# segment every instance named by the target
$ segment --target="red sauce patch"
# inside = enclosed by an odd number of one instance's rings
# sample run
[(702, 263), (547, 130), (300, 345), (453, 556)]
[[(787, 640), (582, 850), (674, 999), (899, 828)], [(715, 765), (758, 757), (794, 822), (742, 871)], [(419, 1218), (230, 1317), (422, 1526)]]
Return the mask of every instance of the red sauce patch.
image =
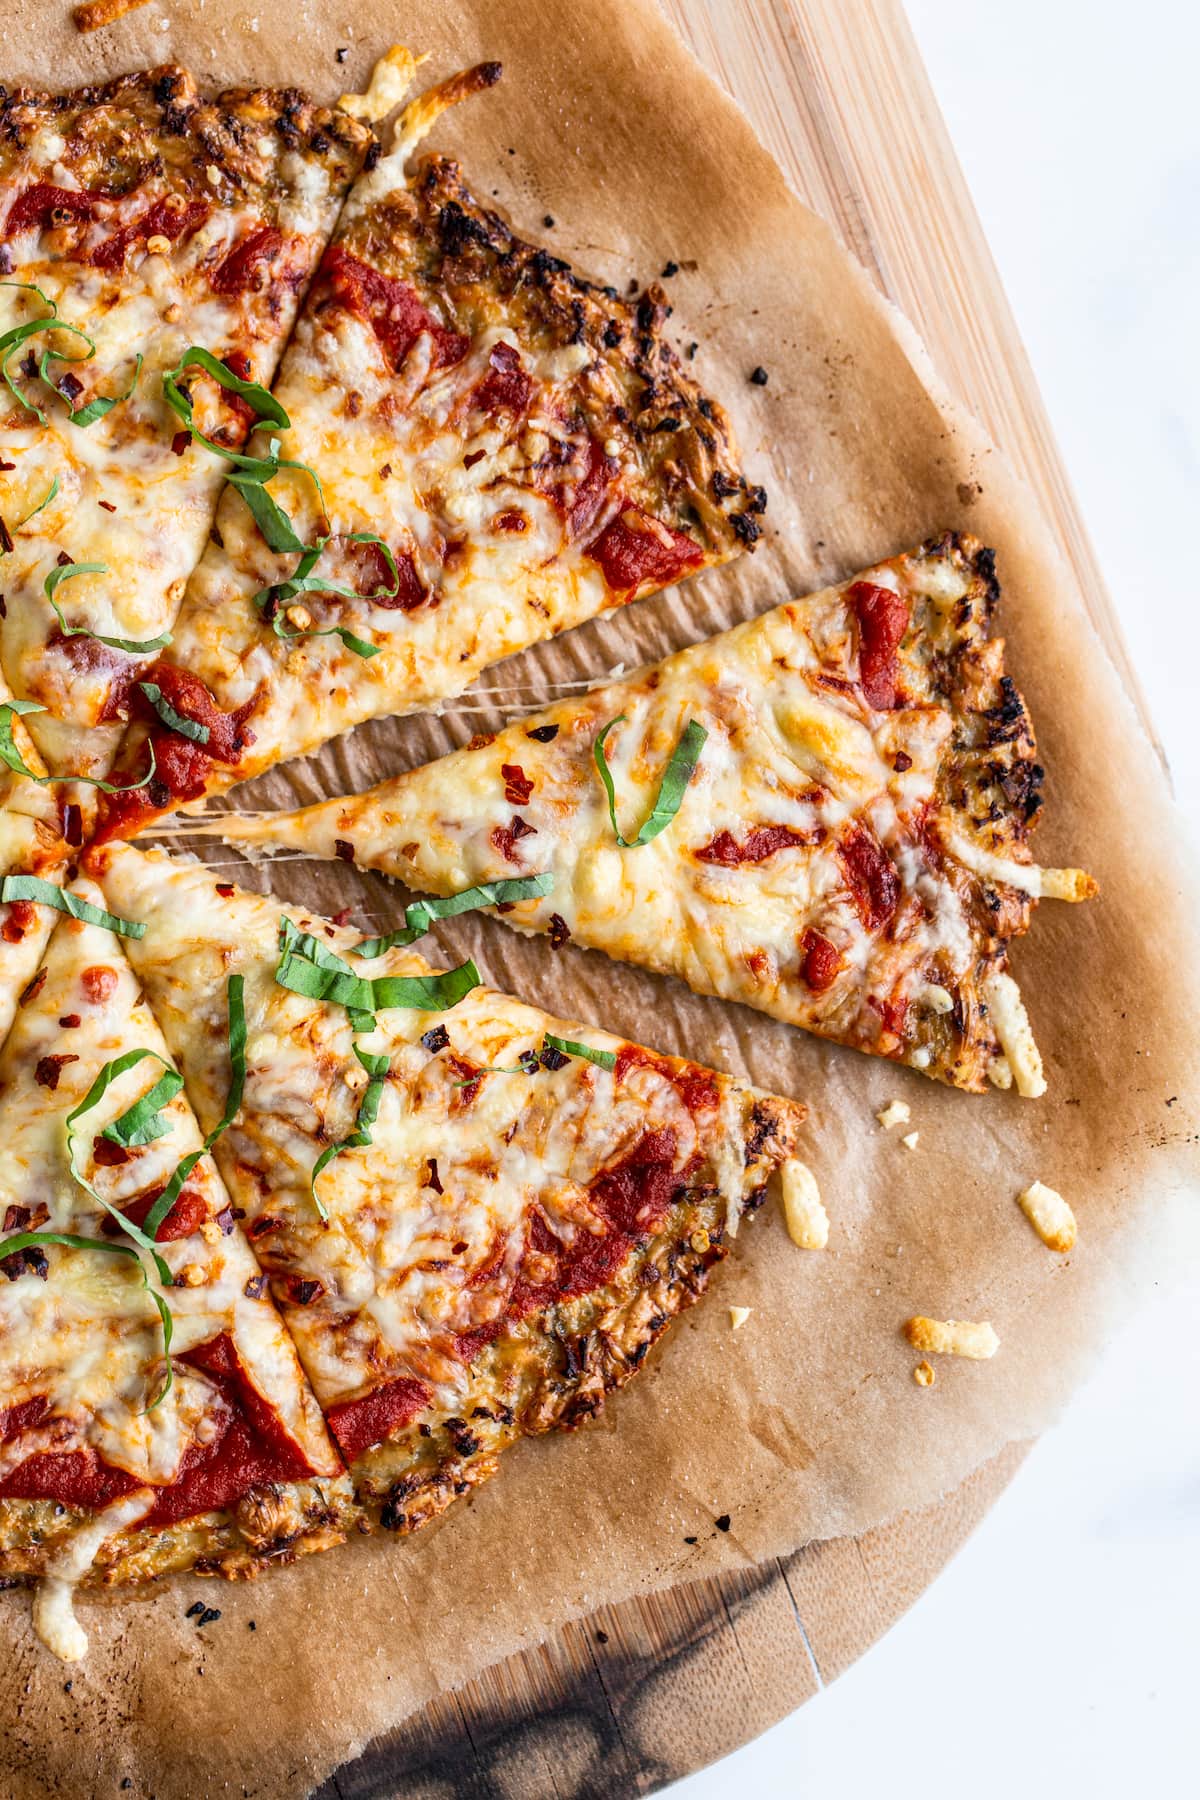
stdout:
[(878, 930), (893, 916), (899, 901), (900, 883), (894, 864), (874, 837), (860, 826), (854, 824), (839, 845), (838, 853), (855, 906), (864, 925), (869, 930)]
[(911, 610), (909, 601), (892, 590), (861, 580), (850, 587), (847, 597), (858, 618), (860, 643), (860, 684), (867, 703), (875, 710), (892, 710), (898, 705), (897, 686), (899, 667), (896, 653), (910, 622)]
[[(194, 1188), (185, 1185), (155, 1231), (155, 1241), (159, 1243), (173, 1242), (190, 1236), (200, 1229), (208, 1215), (208, 1208), (202, 1195)], [(123, 1216), (139, 1227), (143, 1227), (150, 1211), (164, 1191), (165, 1183), (119, 1205)], [(121, 1228), (116, 1219), (106, 1216), (101, 1228), (107, 1236), (118, 1236)], [(95, 1159), (98, 1163), (107, 1160), (98, 1153), (101, 1145), (111, 1149), (120, 1149), (100, 1137), (95, 1143)]]
[(473, 392), (472, 401), (474, 406), (489, 413), (502, 412), (521, 414), (526, 410), (533, 390), (533, 381), (522, 367), (520, 355), (514, 347), (506, 342), (499, 342), (492, 348), (489, 358), (489, 373)]
[[(300, 1479), (313, 1472), (307, 1458), (247, 1378), (228, 1334), (222, 1334), (178, 1359), (202, 1370), (219, 1390), (227, 1405), (221, 1429), (211, 1443), (191, 1446), (184, 1454), (175, 1482), (161, 1490), (157, 1502), (141, 1524), (160, 1527), (207, 1511), (228, 1508), (254, 1487)], [(51, 1499), (63, 1505), (99, 1509), (142, 1485), (135, 1476), (105, 1465), (92, 1449), (65, 1453), (38, 1454), (27, 1459), (0, 1482), (0, 1498)], [(38, 1402), (29, 1402), (1, 1416), (9, 1439), (42, 1422), (46, 1408), (9, 1429), (8, 1420)]]
[(834, 944), (821, 933), (813, 928), (806, 928), (801, 942), (802, 964), (801, 972), (804, 982), (815, 993), (823, 993), (829, 989), (845, 965), (843, 957)]
[(627, 1043), (618, 1051), (614, 1074), (615, 1079), (619, 1084), (637, 1066), (652, 1068), (674, 1085), (685, 1107), (693, 1116), (698, 1112), (715, 1110), (719, 1104), (719, 1091), (717, 1078), (713, 1072), (690, 1063), (675, 1066), (669, 1060), (635, 1044)]
[(64, 213), (75, 219), (92, 219), (98, 197), (81, 191), (63, 189), (46, 183), (35, 183), (22, 191), (14, 201), (7, 216), (3, 234), (6, 239), (36, 226), (43, 230), (49, 225), (55, 212)]
[(587, 554), (599, 564), (610, 589), (628, 595), (649, 584), (655, 587), (665, 586), (704, 561), (701, 550), (690, 537), (667, 526), (638, 508), (628, 507), (608, 524), (587, 550)]
[(191, 234), (208, 218), (210, 208), (201, 200), (182, 203), (166, 198), (155, 203), (144, 213), (94, 247), (87, 258), (94, 266), (114, 270), (122, 268), (128, 250), (136, 243), (146, 241), (153, 236), (162, 236), (174, 243)]
[[(146, 786), (102, 797), (99, 826), (94, 841), (99, 843), (134, 834), (177, 802), (198, 798), (205, 791), (214, 761), (234, 765), (255, 737), (245, 724), (255, 704), (253, 698), (237, 711), (224, 713), (200, 678), (167, 662), (156, 662), (143, 672), (143, 680), (157, 684), (163, 696), (179, 714), (209, 728), (209, 739), (204, 746), (168, 728), (139, 693), (136, 704), (143, 715), (154, 720), (149, 735), (155, 754), (155, 778)], [(125, 772), (129, 779), (137, 779), (130, 771)]]
[(398, 369), (418, 336), (427, 332), (433, 340), (433, 367), (448, 367), (462, 360), (470, 346), (470, 339), (439, 325), (410, 285), (385, 274), (349, 254), (341, 245), (335, 244), (327, 252), (322, 266), (336, 302), (371, 325), (393, 369)]
[(527, 836), (536, 834), (536, 829), (519, 816), (515, 816), (508, 827), (494, 827), (490, 834), (490, 840), (495, 848), (509, 861), (519, 865), (521, 858), (515, 853), (515, 845), (521, 839)]
[(39, 1395), (12, 1407), (0, 1408), (0, 1443), (7, 1443), (39, 1425), (43, 1420), (48, 1409), (48, 1404), (44, 1396)]
[(276, 228), (263, 226), (249, 233), (225, 257), (210, 277), (210, 287), (218, 294), (230, 295), (242, 293), (248, 288), (260, 285), (257, 278), (261, 269), (272, 262), (283, 244), (283, 234)]
[[(333, 538), (328, 547), (339, 566), (330, 578), (352, 587), (358, 595), (385, 610), (412, 611), (427, 599), (428, 594), (409, 552), (394, 553), (396, 572), (394, 577), (381, 545), (375, 542), (359, 543), (347, 538)], [(336, 605), (340, 596), (314, 594), (314, 598)], [(393, 582), (397, 590), (392, 593)]]
[(694, 853), (699, 861), (726, 866), (760, 863), (785, 848), (813, 845), (824, 841), (825, 829), (819, 826), (810, 832), (801, 832), (782, 825), (755, 827), (739, 844), (730, 831), (722, 830), (708, 844)]
[(584, 538), (598, 515), (617, 471), (617, 464), (606, 456), (601, 445), (594, 438), (589, 440), (588, 459), (584, 473), (575, 491), (575, 495), (567, 519), (568, 536), (574, 542)]
[(374, 1444), (381, 1443), (410, 1423), (429, 1404), (432, 1390), (418, 1380), (402, 1377), (360, 1398), (334, 1405), (326, 1411), (326, 1423), (345, 1460), (349, 1463)]

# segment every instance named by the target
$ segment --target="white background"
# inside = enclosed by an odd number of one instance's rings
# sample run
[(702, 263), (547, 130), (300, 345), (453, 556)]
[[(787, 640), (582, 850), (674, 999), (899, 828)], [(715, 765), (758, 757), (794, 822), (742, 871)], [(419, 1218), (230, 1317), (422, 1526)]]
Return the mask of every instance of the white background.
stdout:
[[(1156, 1298), (1113, 1346), (1060, 1425), (1045, 1437), (974, 1538), (904, 1620), (837, 1683), (751, 1746), (671, 1790), (673, 1800), (820, 1795), (825, 1800), (965, 1795), (972, 1800), (1126, 1800), (1129, 1793), (1167, 1800), (1200, 1792), (1200, 1280)], [(1200, 811), (1200, 552), (1200, 7), (1176, 0), (908, 0), (909, 15), (1020, 327), (1173, 769), (1177, 794), (1194, 823)]]

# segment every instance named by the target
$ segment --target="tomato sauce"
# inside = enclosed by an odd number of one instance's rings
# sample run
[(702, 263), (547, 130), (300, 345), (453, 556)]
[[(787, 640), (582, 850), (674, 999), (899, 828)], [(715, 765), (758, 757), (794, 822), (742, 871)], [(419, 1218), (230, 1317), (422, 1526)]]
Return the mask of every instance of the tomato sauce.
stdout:
[(637, 508), (628, 507), (607, 525), (587, 550), (587, 554), (601, 566), (608, 588), (628, 596), (650, 582), (657, 587), (667, 585), (704, 560), (701, 550), (690, 537), (669, 527)]
[(326, 1413), (326, 1423), (345, 1460), (348, 1464), (373, 1445), (382, 1442), (407, 1425), (430, 1403), (431, 1391), (423, 1382), (403, 1376), (365, 1396), (330, 1407)]
[(861, 826), (853, 825), (838, 845), (838, 854), (855, 906), (864, 925), (870, 930), (878, 930), (891, 919), (899, 903), (900, 881), (894, 865), (876, 839)]
[(353, 256), (336, 243), (327, 252), (322, 265), (335, 301), (371, 326), (393, 369), (398, 369), (418, 336), (427, 332), (433, 343), (433, 368), (448, 367), (462, 360), (470, 347), (470, 339), (439, 324), (410, 285), (387, 275)]
[(782, 849), (819, 844), (826, 834), (820, 826), (806, 833), (781, 825), (753, 828), (740, 843), (727, 828), (716, 834), (709, 844), (694, 852), (699, 861), (726, 866), (761, 863)]
[(910, 622), (911, 610), (909, 602), (889, 588), (863, 581), (852, 585), (847, 596), (858, 618), (860, 643), (860, 684), (867, 703), (877, 711), (892, 710), (900, 703), (898, 693), (899, 668), (897, 651)]

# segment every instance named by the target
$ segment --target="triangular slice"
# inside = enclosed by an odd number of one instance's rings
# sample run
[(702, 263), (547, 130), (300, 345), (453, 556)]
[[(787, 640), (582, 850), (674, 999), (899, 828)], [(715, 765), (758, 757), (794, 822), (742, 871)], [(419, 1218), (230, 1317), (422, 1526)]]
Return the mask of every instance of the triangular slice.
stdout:
[[(264, 491), (226, 492), (213, 541), (190, 583), (174, 642), (153, 679), (190, 723), (183, 738), (133, 696), (146, 722), (121, 752), (122, 769), (143, 773), (147, 729), (155, 744), (160, 783), (109, 806), (109, 833), (128, 835), (173, 801), (226, 787), (376, 715), (407, 713), (459, 692), (496, 660), (732, 555), (757, 539), (764, 496), (741, 476), (727, 416), (689, 377), (663, 335), (668, 306), (659, 287), (632, 301), (578, 279), (560, 259), (520, 238), (471, 196), (455, 163), (432, 155), (405, 173), (414, 143), (446, 106), (493, 82), (500, 67), (487, 63), (415, 101), (402, 117), (398, 147), (355, 185), (285, 357), (274, 392), (293, 423), (280, 437), (284, 457), (308, 465), (319, 479), (285, 471)], [(277, 555), (267, 542), (281, 527), (262, 518), (273, 500), (289, 515), (297, 549)]]
[[(635, 676), (549, 708), (486, 740), (357, 795), (290, 814), (221, 818), (216, 828), (233, 843), (277, 843), (387, 871), (418, 891), (441, 895), (502, 876), (552, 872), (552, 890), (507, 912), (505, 922), (682, 978), (696, 991), (740, 1001), (844, 1044), (895, 1059), (959, 1087), (980, 1092), (988, 1080), (1032, 1095), (1044, 1090), (1041, 1064), (1006, 957), (1010, 940), (1026, 930), (1038, 896), (1086, 899), (1096, 885), (1078, 870), (1039, 870), (1026, 843), (1042, 802), (1032, 727), (989, 626), (998, 595), (991, 553), (974, 540), (949, 535), (839, 586), (783, 606)], [(618, 718), (605, 742), (621, 831), (630, 840), (650, 813), (673, 752), (690, 720), (707, 731), (694, 776), (674, 794), (679, 811), (651, 842), (619, 846), (595, 756), (600, 732)]]
[[(200, 1155), (158, 1224), (154, 1254), (134, 1242), (102, 1202), (139, 1228), (182, 1161), (203, 1145), (194, 1117), (170, 1072), (169, 1054), (114, 932), (88, 919), (61, 918), (0, 1055), (0, 1333), (0, 1577), (46, 1576), (34, 1616), (53, 1645), (69, 1656), (83, 1653), (69, 1614), (56, 1633), (55, 1607), (75, 1580), (126, 1583), (189, 1567), (240, 1575), (337, 1541), (351, 1500), (347, 1481), (211, 1157)], [(115, 1124), (161, 1081), (167, 1085), (144, 1119)], [(165, 1394), (164, 1330), (154, 1291), (170, 1313), (172, 1379)], [(75, 901), (103, 910), (103, 895), (89, 882), (71, 888)], [(234, 1060), (226, 1037), (221, 1081), (229, 1087)], [(107, 1064), (113, 1079), (83, 1107)], [(90, 1240), (76, 1247), (53, 1242), (55, 1233)]]
[[(0, 510), (7, 525), (0, 614), (0, 657), (13, 690), (48, 707), (30, 726), (54, 772), (100, 772), (118, 743), (127, 691), (153, 653), (134, 657), (120, 646), (160, 640), (171, 628), (187, 576), (202, 552), (228, 462), (192, 441), (164, 395), (163, 378), (193, 345), (208, 351), (239, 377), (268, 383), (346, 188), (373, 137), (344, 113), (318, 107), (295, 90), (235, 90), (205, 101), (187, 70), (163, 66), (60, 96), (17, 87), (0, 95), (0, 369), (12, 384), (0, 422)], [(236, 450), (257, 414), (254, 405), (194, 365), (186, 374), (198, 426), (213, 440)], [(44, 587), (63, 563), (89, 568), (58, 580), (53, 596), (67, 625), (64, 632)]]
[[(225, 1105), (224, 997), (231, 972), (245, 976), (247, 1080), (240, 1114), (215, 1152), (364, 1505), (390, 1529), (413, 1529), (494, 1470), (499, 1452), (516, 1436), (580, 1422), (636, 1370), (671, 1316), (694, 1299), (773, 1169), (791, 1155), (803, 1106), (757, 1093), (742, 1082), (568, 1023), (478, 985), (450, 1008), (434, 1012), (438, 988), (462, 991), (474, 971), (439, 978), (410, 950), (355, 957), (355, 933), (228, 885), (207, 868), (116, 845), (88, 854), (113, 910), (147, 929), (129, 950), (205, 1125)], [(281, 930), (294, 941), (290, 965), (281, 966)], [(408, 994), (405, 980), (434, 985)]]

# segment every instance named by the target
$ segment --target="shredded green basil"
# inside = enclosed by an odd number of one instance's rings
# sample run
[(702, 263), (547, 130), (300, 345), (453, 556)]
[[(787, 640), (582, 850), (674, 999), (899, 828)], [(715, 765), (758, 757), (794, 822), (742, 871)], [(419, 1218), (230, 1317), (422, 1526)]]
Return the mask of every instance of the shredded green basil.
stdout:
[(366, 1052), (356, 1042), (353, 1053), (370, 1078), (359, 1103), (354, 1130), (343, 1139), (325, 1148), (315, 1162), (310, 1179), (310, 1191), (319, 1216), (327, 1222), (329, 1213), (317, 1191), (317, 1182), (320, 1175), (333, 1159), (347, 1148), (369, 1147), (373, 1143), (372, 1128), (378, 1116), (390, 1064), (387, 1056)]
[(554, 887), (555, 877), (551, 871), (531, 877), (498, 880), (478, 885), (444, 898), (433, 897), (412, 902), (405, 910), (406, 928), (351, 946), (350, 954), (363, 958), (374, 958), (394, 947), (407, 946), (427, 934), (433, 921), (457, 916), (479, 909), (544, 896)]
[(698, 764), (701, 752), (708, 735), (706, 729), (696, 720), (689, 721), (676, 745), (666, 768), (652, 812), (633, 839), (628, 840), (622, 835), (617, 821), (615, 789), (604, 750), (605, 741), (614, 726), (625, 721), (626, 715), (618, 715), (604, 726), (593, 745), (594, 759), (606, 792), (611, 823), (618, 844), (623, 850), (643, 846), (655, 838), (671, 823), (679, 809), (685, 792)]
[(169, 1133), (171, 1125), (163, 1116), (164, 1109), (181, 1091), (184, 1084), (181, 1076), (154, 1053), (147, 1051), (145, 1055), (154, 1055), (163, 1065), (165, 1072), (142, 1097), (102, 1131), (100, 1135), (109, 1141), (127, 1148), (142, 1146), (158, 1140)]
[(163, 392), (169, 406), (192, 436), (212, 452), (242, 468), (254, 467), (260, 461), (230, 450), (204, 436), (194, 422), (194, 410), (190, 394), (178, 382), (189, 367), (198, 368), (252, 407), (259, 422), (283, 429), (290, 428), (290, 419), (283, 407), (261, 384), (238, 377), (210, 352), (202, 347), (193, 345), (186, 350), (177, 365), (163, 375)]
[(479, 972), (471, 959), (448, 971), (430, 975), (362, 977), (355, 974), (347, 964), (308, 934), (300, 932), (290, 919), (282, 919), (280, 931), (281, 958), (274, 974), (277, 984), (311, 999), (324, 1000), (347, 1007), (358, 1030), (369, 1028), (362, 1022), (384, 1009), (399, 1008), (424, 1011), (449, 1010), (480, 984)]
[(43, 499), (18, 521), (14, 529), (20, 529), (45, 508), (55, 499), (60, 490), (60, 481), (56, 474), (52, 480), (50, 487)]
[[(290, 577), (260, 590), (252, 597), (254, 606), (268, 619), (274, 634), (282, 638), (336, 636), (354, 653), (365, 659), (378, 655), (382, 646), (371, 644), (343, 626), (323, 628), (290, 626), (284, 610), (300, 593), (330, 594), (345, 598), (360, 598), (370, 602), (394, 597), (399, 589), (399, 573), (392, 550), (377, 533), (363, 532), (346, 534), (327, 534), (306, 547), (297, 540), (286, 548), (302, 551), (298, 564)], [(372, 544), (378, 546), (388, 566), (391, 583), (365, 596), (350, 586), (332, 581), (313, 572), (322, 554), (335, 536), (342, 542)]]
[(44, 351), (38, 365), (39, 376), (68, 403), (68, 421), (83, 430), (107, 415), (112, 409), (130, 398), (136, 389), (144, 360), (142, 353), (136, 354), (134, 371), (125, 390), (113, 396), (96, 396), (76, 410), (50, 376), (47, 365), (51, 359), (69, 362), (87, 361), (95, 351), (94, 344), (88, 358), (71, 358), (60, 352), (50, 350)]
[(140, 682), (138, 686), (163, 723), (178, 734), (202, 745), (207, 744), (210, 737), (210, 728), (179, 713), (164, 696), (156, 683)]
[(71, 782), (95, 787), (104, 793), (115, 794), (130, 792), (147, 785), (154, 778), (156, 771), (156, 759), (153, 744), (150, 744), (150, 767), (146, 775), (137, 782), (124, 785), (111, 784), (99, 778), (73, 774), (57, 775), (37, 775), (25, 762), (16, 745), (13, 733), (13, 716), (44, 712), (47, 708), (35, 702), (14, 699), (0, 703), (0, 760), (14, 771), (41, 785), (63, 782)]
[(43, 585), (45, 595), (56, 615), (63, 636), (67, 638), (81, 636), (88, 637), (109, 647), (132, 654), (146, 654), (161, 650), (170, 644), (172, 635), (168, 632), (149, 640), (140, 641), (118, 638), (97, 633), (85, 627), (69, 627), (56, 598), (56, 592), (62, 582), (87, 574), (108, 574), (108, 566), (103, 563), (72, 563), (54, 566), (46, 576)]
[(230, 1060), (230, 1078), (223, 1115), (211, 1132), (206, 1135), (201, 1148), (184, 1157), (166, 1187), (146, 1216), (145, 1227), (152, 1237), (173, 1206), (189, 1176), (203, 1155), (207, 1154), (233, 1122), (242, 1105), (246, 1076), (246, 1050), (247, 1030), (244, 1005), (244, 975), (234, 974), (229, 977), (227, 984), (227, 1030)]
[(145, 935), (146, 925), (126, 920), (90, 904), (73, 893), (39, 877), (22, 874), (11, 874), (0, 879), (0, 904), (23, 900), (48, 906), (84, 922), (107, 928), (120, 936), (139, 939)]
[(24, 409), (33, 413), (41, 425), (47, 423), (45, 413), (27, 398), (16, 385), (10, 370), (10, 358), (27, 339), (44, 331), (62, 331), (82, 339), (88, 346), (86, 355), (76, 357), (50, 347), (43, 351), (37, 366), (38, 375), (68, 406), (68, 422), (84, 429), (101, 419), (115, 407), (131, 397), (139, 379), (144, 359), (142, 354), (136, 354), (134, 372), (126, 390), (114, 396), (98, 396), (76, 410), (55, 383), (49, 370), (49, 362), (81, 363), (89, 361), (97, 354), (96, 342), (81, 328), (58, 317), (57, 305), (39, 288), (25, 283), (5, 282), (0, 284), (36, 294), (51, 311), (11, 329), (0, 337), (0, 371), (7, 386)]
[(611, 1052), (594, 1048), (576, 1041), (559, 1038), (547, 1032), (543, 1040), (543, 1048), (553, 1049), (564, 1055), (584, 1060), (606, 1070), (613, 1071), (616, 1065), (616, 1055)]

